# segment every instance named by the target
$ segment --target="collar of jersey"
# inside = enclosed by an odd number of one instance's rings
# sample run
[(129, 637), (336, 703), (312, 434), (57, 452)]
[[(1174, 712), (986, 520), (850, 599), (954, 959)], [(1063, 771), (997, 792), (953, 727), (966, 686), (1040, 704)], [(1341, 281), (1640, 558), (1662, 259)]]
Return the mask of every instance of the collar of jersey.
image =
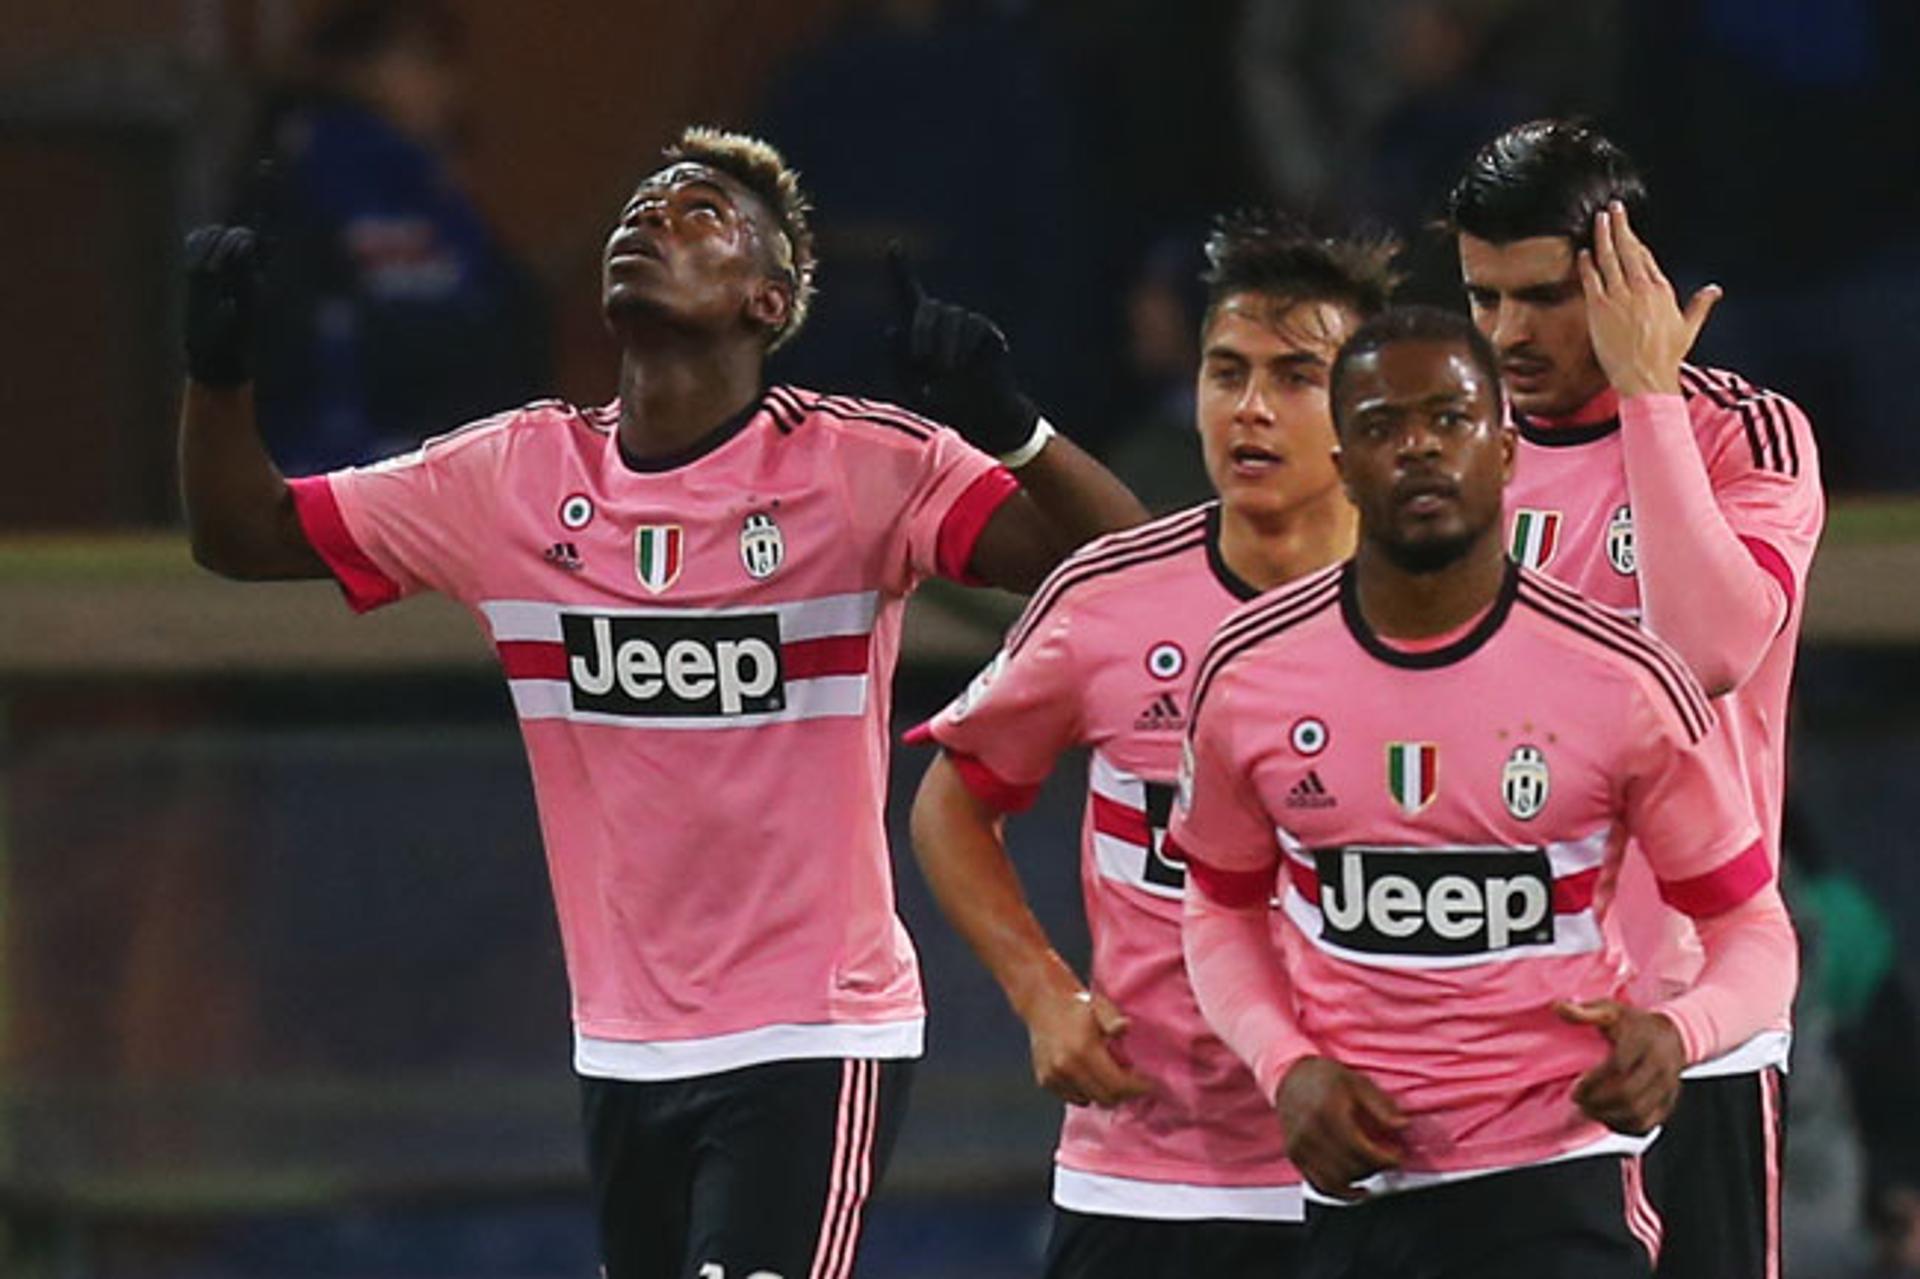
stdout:
[(696, 461), (719, 448), (741, 432), (765, 405), (766, 393), (764, 389), (746, 407), (732, 415), (684, 448), (667, 454), (644, 458), (635, 458), (626, 451), (619, 439), (617, 405), (613, 435), (613, 447), (623, 467), (629, 471), (645, 474), (654, 474), (673, 470)]
[(1512, 415), (1516, 428), (1526, 442), (1545, 447), (1563, 447), (1583, 445), (1606, 437), (1620, 430), (1617, 394), (1608, 387), (1571, 414), (1555, 417), (1530, 417), (1515, 411)]
[(1347, 628), (1363, 649), (1382, 662), (1398, 667), (1419, 670), (1438, 668), (1464, 660), (1484, 645), (1503, 625), (1512, 607), (1518, 589), (1520, 573), (1519, 565), (1509, 562), (1499, 591), (1492, 605), (1473, 628), (1452, 643), (1438, 648), (1414, 651), (1400, 649), (1382, 639), (1365, 621), (1358, 599), (1355, 561), (1349, 560), (1342, 569), (1340, 589), (1340, 608)]
[(1237, 600), (1247, 601), (1257, 598), (1262, 592), (1235, 572), (1225, 561), (1220, 549), (1222, 517), (1222, 505), (1216, 501), (1210, 505), (1206, 517), (1206, 532), (1205, 543), (1207, 563), (1221, 586)]

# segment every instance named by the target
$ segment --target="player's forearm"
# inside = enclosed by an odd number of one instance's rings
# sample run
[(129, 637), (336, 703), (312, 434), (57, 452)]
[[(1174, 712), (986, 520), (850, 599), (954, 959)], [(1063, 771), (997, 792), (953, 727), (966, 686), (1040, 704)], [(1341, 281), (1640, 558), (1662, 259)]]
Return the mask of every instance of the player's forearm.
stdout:
[(1781, 589), (1731, 527), (1717, 503), (1681, 395), (1641, 395), (1622, 398), (1620, 409), (1623, 446), (1646, 626), (1679, 653), (1711, 696), (1738, 687), (1754, 670), (1786, 619), (1788, 603)]
[(1272, 941), (1268, 906), (1232, 907), (1215, 900), (1190, 877), (1185, 899), (1182, 933), (1186, 967), (1200, 1009), (1212, 1030), (1249, 1066), (1265, 1097), (1273, 1099), (1286, 1072), (1302, 1058), (1324, 1054), (1293, 1018), (1287, 982)]
[(935, 761), (921, 785), (912, 810), (912, 840), (917, 861), (942, 912), (1001, 986), (1016, 1014), (1026, 1019), (1031, 1008), (1047, 995), (1071, 994), (1081, 989), (1080, 980), (1052, 946), (1027, 901), (1000, 834), (999, 817), (969, 791), (944, 753)]
[(325, 576), (328, 570), (304, 537), (288, 486), (259, 440), (251, 387), (211, 388), (189, 380), (185, 387), (180, 432), (180, 469), (183, 499), (194, 558), (198, 564), (224, 576), (243, 579), (281, 579)]
[(1016, 478), (1046, 519), (1063, 556), (1098, 535), (1137, 525), (1149, 517), (1139, 499), (1104, 465), (1064, 435), (1055, 435), (1037, 455), (1015, 471)]
[(1721, 915), (1694, 921), (1706, 956), (1698, 979), (1688, 990), (1655, 1008), (1674, 1022), (1686, 1047), (1689, 1064), (1724, 1054), (1784, 1018), (1794, 995), (1798, 973), (1798, 951), (1793, 927), (1775, 885), (1770, 885), (1738, 907)]

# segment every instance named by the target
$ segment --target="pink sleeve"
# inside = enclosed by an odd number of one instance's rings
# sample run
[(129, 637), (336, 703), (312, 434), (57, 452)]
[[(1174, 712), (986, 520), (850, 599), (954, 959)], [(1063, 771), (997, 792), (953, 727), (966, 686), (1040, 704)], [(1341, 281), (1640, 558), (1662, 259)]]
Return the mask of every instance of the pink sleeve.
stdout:
[(1691, 988), (1654, 1008), (1674, 1021), (1692, 1064), (1724, 1054), (1766, 1028), (1780, 1024), (1792, 1000), (1798, 976), (1798, 951), (1793, 927), (1775, 885), (1770, 885), (1731, 910), (1695, 921), (1705, 956), (1704, 967)]
[[(1696, 919), (1723, 914), (1770, 886), (1775, 876), (1729, 732), (1717, 716), (1694, 722), (1683, 720), (1664, 691), (1642, 687), (1626, 729), (1640, 745), (1624, 784), (1625, 819), (1629, 836), (1637, 840), (1658, 883), (1660, 896), (1670, 906)], [(1692, 704), (1705, 710), (1704, 699)]]
[(1069, 640), (1072, 628), (1067, 604), (1055, 607), (1042, 630), (1028, 636), (1010, 653), (1004, 649), (957, 698), (919, 730), (908, 733), (909, 740), (933, 739), (954, 756), (968, 758), (976, 771), (972, 777), (964, 767), (960, 774), (979, 799), (1004, 812), (1026, 808), (1058, 758), (1081, 738), (1081, 693), (1087, 673), (1077, 670)]
[[(1713, 375), (1689, 370), (1701, 387), (1691, 405), (1682, 395), (1636, 395), (1621, 400), (1623, 453), (1632, 507), (1645, 623), (1679, 652), (1702, 683), (1715, 695), (1736, 687), (1750, 676), (1798, 606), (1825, 513), (1812, 437), (1803, 414), (1786, 399), (1749, 388), (1743, 393), (1702, 381)], [(1723, 437), (1711, 462), (1703, 453), (1692, 414), (1704, 415)]]
[(383, 462), (290, 481), (297, 512), (310, 542), (328, 564), (353, 610), (362, 612), (426, 590), (437, 590), (458, 599), (470, 596), (476, 569), (474, 551), (488, 532), (508, 416), (479, 422)]
[(1270, 906), (1281, 858), (1272, 825), (1244, 768), (1232, 751), (1229, 739), (1234, 698), (1224, 679), (1216, 679), (1192, 731), (1183, 757), (1178, 800), (1167, 842), (1170, 856), (1185, 862), (1187, 872), (1183, 940), (1190, 979), (1203, 1015), (1215, 1032), (1252, 1070), (1269, 1100), (1293, 1062), (1318, 1051), (1294, 1021), (1285, 973), (1270, 932)]
[(940, 427), (925, 450), (913, 490), (905, 494), (896, 533), (898, 550), (888, 558), (890, 563), (904, 563), (913, 582), (934, 575), (969, 584), (979, 584), (968, 570), (975, 544), (994, 512), (1019, 489), (1016, 479), (994, 459), (967, 444), (955, 432)]

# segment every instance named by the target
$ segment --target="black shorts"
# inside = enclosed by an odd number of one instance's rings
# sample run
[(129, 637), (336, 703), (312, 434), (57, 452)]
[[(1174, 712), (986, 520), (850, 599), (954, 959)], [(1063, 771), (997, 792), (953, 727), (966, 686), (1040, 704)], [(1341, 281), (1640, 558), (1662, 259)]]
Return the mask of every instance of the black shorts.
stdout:
[(913, 1062), (826, 1059), (776, 1062), (682, 1080), (639, 1082), (582, 1078), (583, 1114), (593, 1197), (607, 1279), (745, 1279), (762, 1273), (786, 1279), (843, 1279), (852, 1274), (868, 1199), (880, 1179), (905, 1109)]
[(1649, 1279), (1658, 1227), (1640, 1184), (1641, 1165), (1636, 1157), (1598, 1156), (1523, 1168), (1384, 1195), (1349, 1207), (1310, 1207), (1303, 1279), (1632, 1279)]
[(1684, 1080), (1676, 1108), (1645, 1158), (1648, 1190), (1666, 1225), (1658, 1274), (1675, 1279), (1778, 1279), (1781, 1274), (1781, 1171), (1784, 1165), (1786, 1077), (1777, 1067), (1767, 1067), (1757, 1072)]
[(1295, 1279), (1305, 1241), (1305, 1228), (1301, 1223), (1215, 1220), (1176, 1221), (1087, 1214), (1056, 1208), (1046, 1258), (1044, 1279)]

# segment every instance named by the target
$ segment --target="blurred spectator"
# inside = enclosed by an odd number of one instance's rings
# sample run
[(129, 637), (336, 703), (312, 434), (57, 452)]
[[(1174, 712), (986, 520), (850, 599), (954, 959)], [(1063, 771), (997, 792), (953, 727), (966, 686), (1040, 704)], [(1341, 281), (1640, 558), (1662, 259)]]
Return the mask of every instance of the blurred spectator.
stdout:
[(1913, 428), (1910, 382), (1920, 349), (1920, 8), (1910, 0), (1636, 0), (1629, 8), (1627, 64), (1634, 68), (1633, 92), (1624, 98), (1620, 137), (1647, 166), (1665, 214), (1658, 244), (1676, 278), (1717, 279), (1729, 290), (1701, 339), (1704, 359), (1748, 369), (1801, 402), (1821, 433), (1822, 464), (1829, 487), (1910, 488), (1920, 485), (1920, 433)]
[(306, 78), (266, 111), (264, 149), (279, 171), (239, 212), (263, 217), (268, 244), (268, 294), (257, 383), (260, 422), (277, 462), (291, 472), (311, 472), (386, 456), (477, 417), (523, 402), (539, 393), (548, 381), (546, 316), (535, 291), (458, 184), (452, 161), (460, 130), (462, 29), (452, 9), (432, 0), (349, 0), (324, 12), (308, 36)]
[(1107, 460), (1114, 471), (1153, 513), (1159, 514), (1210, 498), (1213, 489), (1204, 468), (1194, 424), (1198, 354), (1196, 340), (1204, 310), (1204, 292), (1198, 280), (1205, 263), (1200, 250), (1204, 235), (1197, 231), (1168, 235), (1155, 244), (1131, 280), (1125, 298), (1125, 373), (1122, 404), (1115, 416), (1122, 426)]
[(1100, 430), (1087, 428), (1084, 407), (1102, 365), (1077, 332), (1099, 318), (1080, 310), (1081, 286), (1094, 269), (1076, 207), (1079, 151), (1055, 59), (1028, 20), (963, 0), (861, 0), (825, 42), (796, 58), (768, 94), (756, 124), (800, 170), (819, 210), (815, 220), (824, 283), (804, 339), (780, 355), (783, 376), (805, 383), (897, 395), (883, 376), (884, 331), (892, 318), (884, 255), (889, 240), (900, 240), (931, 292), (992, 316), (1007, 333), (1022, 383), (1075, 438), (1096, 447)]
[(1572, 6), (1547, 0), (1384, 0), (1360, 5), (1337, 0), (1249, 0), (1239, 41), (1242, 96), (1258, 158), (1273, 196), (1298, 213), (1348, 220), (1366, 214), (1405, 229), (1427, 218), (1461, 160), (1484, 138), (1523, 118), (1603, 111), (1613, 86), (1614, 2), (1604, 0)]

